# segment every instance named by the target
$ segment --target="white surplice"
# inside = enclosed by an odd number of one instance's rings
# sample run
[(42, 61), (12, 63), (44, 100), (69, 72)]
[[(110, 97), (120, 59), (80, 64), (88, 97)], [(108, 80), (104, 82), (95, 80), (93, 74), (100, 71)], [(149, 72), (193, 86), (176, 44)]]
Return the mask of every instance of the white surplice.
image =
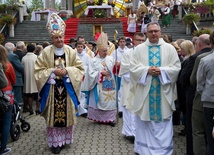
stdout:
[[(85, 93), (81, 92), (80, 97), (80, 105), (79, 103), (78, 111), (79, 115), (81, 115), (85, 113), (87, 113), (86, 97)], [(88, 68), (89, 63), (91, 59), (91, 57), (87, 54), (85, 50), (83, 50), (82, 53), (78, 53), (76, 50), (78, 56), (79, 56), (82, 61), (82, 62), (84, 66), (84, 73), (86, 73)], [(81, 84), (81, 88), (82, 88), (84, 84), (84, 79)]]
[[(111, 56), (113, 57), (115, 61), (121, 62), (122, 56), (126, 50), (130, 49), (129, 48), (125, 46), (123, 50), (121, 47), (119, 47), (113, 52), (112, 52)], [(118, 90), (118, 111), (121, 112), (122, 112), (122, 108), (123, 110), (121, 103), (120, 104), (121, 94), (121, 90)], [(120, 82), (120, 80), (116, 81), (119, 82)], [(119, 83), (118, 85), (120, 85)]]
[(122, 80), (121, 81), (121, 102), (120, 102), (123, 107), (122, 109), (123, 111), (123, 121), (122, 134), (126, 136), (135, 136), (136, 129), (135, 126), (135, 115), (126, 109), (126, 105), (128, 101), (127, 98), (129, 95), (129, 91), (130, 73), (129, 69), (130, 65), (130, 61), (132, 54), (134, 50), (134, 48), (132, 48), (127, 50), (126, 50), (123, 55), (121, 61), (119, 76), (121, 76)]

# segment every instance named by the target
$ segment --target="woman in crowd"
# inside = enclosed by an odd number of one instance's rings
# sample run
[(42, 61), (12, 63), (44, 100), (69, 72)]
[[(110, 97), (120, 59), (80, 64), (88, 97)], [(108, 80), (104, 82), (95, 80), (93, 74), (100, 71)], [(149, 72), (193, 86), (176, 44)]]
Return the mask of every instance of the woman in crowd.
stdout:
[(183, 56), (183, 60), (181, 64), (181, 70), (178, 77), (177, 88), (178, 86), (178, 100), (181, 112), (182, 112), (183, 116), (183, 121), (182, 119), (183, 123), (181, 123), (185, 126), (183, 130), (182, 129), (180, 133), (178, 134), (184, 136), (186, 135), (186, 102), (185, 87), (183, 86), (181, 80), (180, 82), (180, 77), (183, 73), (183, 71), (187, 64), (189, 56), (193, 55), (195, 52), (194, 46), (192, 42), (188, 40), (185, 40), (180, 43), (181, 52)]
[[(14, 102), (14, 98), (12, 90), (12, 85), (15, 84), (16, 80), (16, 78), (14, 70), (12, 66), (8, 60), (8, 56), (7, 51), (4, 47), (5, 46), (0, 45), (0, 60), (1, 66), (0, 64), (1, 73), (3, 70), (6, 76), (7, 80), (3, 79), (0, 84), (0, 86), (5, 96), (10, 100), (11, 104), (15, 103)], [(6, 154), (11, 151), (11, 149), (6, 147), (8, 142), (8, 140), (10, 133), (10, 125), (11, 123), (12, 107), (9, 111), (4, 114), (0, 114), (1, 121), (0, 125), (1, 129), (0, 128), (1, 134), (1, 143), (0, 154)], [(1, 79), (3, 78), (5, 77), (0, 77)], [(3, 74), (2, 72), (1, 75)]]
[(134, 34), (136, 31), (136, 26), (137, 16), (136, 15), (132, 10), (131, 14), (128, 15), (128, 19), (127, 22), (128, 26), (127, 31), (128, 31), (130, 35), (134, 35)]
[(170, 9), (166, 3), (165, 6), (163, 10), (163, 15), (162, 24), (163, 28), (166, 28), (166, 25), (168, 27), (170, 25), (171, 21), (170, 13)]
[(158, 24), (159, 18), (161, 15), (161, 14), (157, 8), (158, 7), (153, 7), (152, 16), (152, 17), (151, 21), (153, 22), (157, 22)]

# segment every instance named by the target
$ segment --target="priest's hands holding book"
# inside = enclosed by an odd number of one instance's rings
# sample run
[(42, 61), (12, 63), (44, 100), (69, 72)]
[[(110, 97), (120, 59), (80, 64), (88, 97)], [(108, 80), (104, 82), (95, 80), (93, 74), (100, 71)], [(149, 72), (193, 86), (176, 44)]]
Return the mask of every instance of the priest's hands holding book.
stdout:
[(151, 66), (150, 68), (149, 66), (148, 73), (148, 74), (153, 76), (157, 76), (161, 74), (160, 68), (159, 68), (156, 66)]

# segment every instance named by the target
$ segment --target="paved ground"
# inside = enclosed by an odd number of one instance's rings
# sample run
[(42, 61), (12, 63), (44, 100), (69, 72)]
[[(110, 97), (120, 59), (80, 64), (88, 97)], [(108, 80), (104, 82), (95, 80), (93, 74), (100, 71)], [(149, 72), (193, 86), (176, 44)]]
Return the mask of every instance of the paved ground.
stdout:
[[(104, 125), (95, 123), (83, 117), (78, 117), (78, 122), (76, 126), (75, 125), (74, 143), (66, 147), (61, 151), (60, 155), (136, 155), (133, 151), (133, 144), (128, 140), (126, 140), (121, 134), (122, 120), (120, 117), (116, 127), (112, 127), (108, 125)], [(37, 115), (28, 116), (28, 113), (24, 113), (25, 120), (31, 124), (31, 128), (30, 131), (26, 132), (21, 131), (21, 134), (19, 140), (14, 142), (9, 141), (8, 145), (12, 150), (10, 155), (47, 155), (52, 154), (46, 143), (46, 137), (45, 132), (46, 128), (45, 123), (43, 118)], [(174, 129), (174, 155), (185, 155), (185, 137), (178, 136), (178, 132), (184, 127), (180, 126), (175, 126)]]

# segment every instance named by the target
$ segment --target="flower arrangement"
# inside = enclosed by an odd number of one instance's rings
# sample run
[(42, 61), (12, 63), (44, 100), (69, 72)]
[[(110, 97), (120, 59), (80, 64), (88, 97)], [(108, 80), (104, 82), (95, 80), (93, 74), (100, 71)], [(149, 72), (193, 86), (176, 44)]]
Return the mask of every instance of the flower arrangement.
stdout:
[(97, 18), (102, 18), (106, 17), (106, 12), (105, 11), (100, 9), (96, 9), (94, 12), (94, 17)]
[(66, 14), (68, 13), (59, 13), (58, 15), (63, 19), (61, 20), (66, 20), (68, 15)]
[(16, 24), (16, 18), (15, 18), (11, 15), (3, 15), (0, 20), (0, 25), (8, 24), (7, 25), (9, 26), (13, 24)]
[(198, 37), (202, 34), (211, 34), (211, 30), (202, 28), (199, 30), (197, 30), (193, 32), (193, 36), (197, 36)]
[(200, 16), (197, 14), (192, 13), (184, 15), (183, 20), (184, 24), (186, 25), (190, 25), (194, 22), (196, 22), (196, 23), (200, 21)]
[(213, 3), (209, 3), (207, 0), (206, 2), (196, 3), (185, 3), (184, 2), (183, 7), (190, 12), (193, 12), (198, 13), (202, 15), (203, 15), (212, 11), (214, 7), (214, 4)]
[(2, 34), (0, 34), (0, 44), (4, 43), (5, 39), (4, 35)]

